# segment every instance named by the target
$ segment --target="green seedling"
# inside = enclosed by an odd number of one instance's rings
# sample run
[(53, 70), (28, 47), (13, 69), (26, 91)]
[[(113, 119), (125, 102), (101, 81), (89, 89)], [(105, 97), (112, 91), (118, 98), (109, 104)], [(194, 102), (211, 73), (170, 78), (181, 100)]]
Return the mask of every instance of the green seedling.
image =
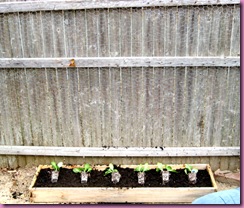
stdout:
[(52, 161), (51, 163), (52, 167), (55, 171), (60, 171), (60, 169), (63, 165), (63, 162), (59, 162), (57, 165), (56, 162)]
[(111, 174), (115, 172), (118, 172), (118, 170), (113, 167), (115, 166), (111, 163), (110, 162), (109, 167), (104, 174), (104, 176), (109, 175), (107, 174)]
[(134, 171), (141, 172), (145, 172), (150, 170), (148, 163), (146, 163), (143, 165), (141, 164), (137, 166), (134, 170)]
[(197, 168), (193, 168), (193, 167), (187, 164), (185, 164), (185, 168), (184, 171), (186, 174), (191, 173), (197, 173), (198, 171), (198, 169)]
[(170, 166), (168, 165), (164, 165), (161, 163), (157, 163), (157, 167), (156, 170), (157, 172), (162, 171), (165, 169), (170, 172), (174, 172), (177, 173), (177, 171)]
[(92, 166), (91, 168), (90, 164), (87, 163), (83, 166), (85, 167), (78, 168), (74, 168), (73, 171), (75, 173), (87, 172), (88, 173), (92, 171)]

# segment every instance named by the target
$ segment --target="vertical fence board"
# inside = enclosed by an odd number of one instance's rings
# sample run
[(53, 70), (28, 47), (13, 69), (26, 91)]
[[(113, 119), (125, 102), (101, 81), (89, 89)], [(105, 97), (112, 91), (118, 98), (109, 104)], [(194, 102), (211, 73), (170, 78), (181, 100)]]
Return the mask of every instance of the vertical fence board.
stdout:
[(240, 56), (240, 6), (234, 6), (232, 27), (231, 40), (230, 55), (233, 56)]
[(99, 55), (100, 56), (104, 57), (108, 57), (109, 56), (109, 52), (108, 29), (108, 14), (107, 10), (102, 10), (104, 11), (98, 11), (98, 17), (97, 22), (99, 34), (98, 32), (99, 45), (98, 46), (100, 50)]
[(66, 52), (65, 56), (71, 57), (75, 57), (76, 55), (76, 44), (75, 39), (76, 41), (76, 35), (74, 31), (75, 31), (75, 12), (73, 11), (66, 11), (68, 12), (64, 12), (64, 22), (65, 38)]
[(175, 95), (174, 100), (174, 107), (173, 114), (175, 115), (171, 115), (174, 117), (174, 123), (172, 127), (174, 136), (173, 146), (178, 146), (182, 145), (181, 140), (181, 139), (183, 136), (182, 127), (184, 123), (183, 117), (184, 107), (184, 94), (185, 88), (184, 90), (185, 76), (185, 69), (183, 68), (177, 69), (179, 68), (175, 68), (174, 73), (175, 73), (174, 94)]
[(6, 16), (2, 14), (0, 14), (1, 28), (0, 26), (1, 35), (0, 42), (0, 46), (1, 52), (0, 57), (11, 57), (11, 47), (8, 46), (12, 46), (12, 41), (10, 31), (11, 26), (8, 22), (8, 16)]
[(186, 55), (186, 49), (187, 45), (186, 40), (187, 40), (188, 20), (187, 13), (188, 15), (188, 8), (186, 7), (178, 7), (178, 15), (175, 17), (177, 17), (176, 36), (175, 51), (175, 55), (178, 56), (182, 56)]
[(170, 8), (166, 10), (166, 15), (165, 26), (167, 29), (165, 36), (165, 56), (175, 56), (175, 50), (176, 32), (176, 28), (177, 22), (175, 14), (176, 13), (178, 9), (175, 7), (170, 7)]
[(88, 56), (91, 57), (98, 56), (98, 50), (97, 31), (97, 15), (96, 10), (86, 10), (87, 22), (87, 33), (88, 49), (87, 47), (88, 52)]
[(78, 74), (79, 72), (79, 87), (80, 91), (79, 93), (79, 97), (81, 104), (79, 113), (79, 117), (81, 129), (82, 142), (82, 146), (90, 146), (92, 129), (91, 126), (90, 121), (92, 121), (92, 119), (90, 115), (90, 96), (89, 89), (90, 91), (89, 85), (90, 87), (89, 81), (90, 83), (89, 76), (89, 69), (85, 68), (83, 69), (79, 69)]
[(143, 18), (142, 25), (142, 29), (143, 47), (142, 45), (143, 49), (142, 56), (153, 56), (154, 54), (153, 41), (153, 36), (154, 20), (154, 16), (153, 11), (151, 8), (147, 8), (147, 9), (142, 10), (142, 20)]
[(187, 29), (188, 35), (187, 39), (188, 38), (187, 42), (188, 48), (188, 55), (191, 56), (195, 56), (197, 55), (197, 51), (198, 39), (197, 41), (198, 35), (198, 26), (199, 28), (198, 19), (198, 15), (199, 11), (193, 7), (191, 7), (189, 8), (188, 17), (188, 31)]
[(65, 46), (64, 31), (65, 33), (63, 26), (63, 17), (61, 12), (53, 12), (52, 15), (52, 27), (53, 29), (51, 35), (53, 36), (54, 42), (53, 40), (54, 53), (54, 57), (65, 57), (65, 51), (63, 50)]
[(167, 89), (164, 94), (164, 115), (163, 113), (164, 119), (164, 146), (172, 146), (173, 144), (173, 134), (171, 126), (172, 126), (173, 120), (173, 100), (175, 95), (174, 94), (174, 68), (166, 68), (165, 66), (164, 71), (164, 82), (162, 87), (163, 89)]
[(77, 10), (79, 11), (75, 11), (75, 24), (74, 29), (70, 30), (75, 34), (74, 46), (76, 49), (76, 56), (79, 57), (86, 57), (87, 51), (87, 47), (86, 49), (87, 44), (86, 27), (86, 11), (84, 10)]
[(120, 56), (131, 56), (131, 44), (132, 39), (131, 30), (131, 19), (132, 17), (131, 10), (120, 10), (120, 36), (121, 52)]
[[(54, 57), (54, 52), (53, 45), (54, 39), (53, 41), (53, 25), (52, 16), (52, 12), (42, 12), (42, 21), (43, 35), (44, 51), (45, 57)], [(52, 35), (50, 35), (51, 33)]]
[(209, 48), (209, 44), (210, 40), (209, 40), (211, 28), (211, 16), (213, 8), (209, 7), (210, 8), (204, 8), (199, 11), (199, 26), (198, 41), (198, 45), (199, 45), (197, 53), (198, 56), (207, 56), (208, 54)]
[(164, 39), (165, 39), (164, 35), (167, 30), (167, 29), (165, 26), (165, 22), (166, 16), (165, 12), (166, 8), (162, 7), (163, 8), (156, 8), (158, 7), (154, 8), (155, 16), (153, 21), (154, 23), (154, 32), (153, 36), (154, 50), (154, 56), (164, 56), (165, 54), (165, 43)]
[(120, 31), (122, 27), (120, 21), (120, 16), (119, 9), (111, 9), (113, 10), (109, 10), (109, 40), (110, 56), (114, 57), (119, 56), (121, 56), (120, 33), (121, 33)]

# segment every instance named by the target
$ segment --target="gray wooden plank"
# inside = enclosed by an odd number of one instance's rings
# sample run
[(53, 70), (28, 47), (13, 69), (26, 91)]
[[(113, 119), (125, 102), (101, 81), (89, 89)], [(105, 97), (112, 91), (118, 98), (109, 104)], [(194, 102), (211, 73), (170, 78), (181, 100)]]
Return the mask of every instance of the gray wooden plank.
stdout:
[(188, 13), (188, 29), (187, 31), (188, 35), (187, 39), (188, 38), (187, 42), (188, 44), (188, 51), (187, 55), (192, 56), (197, 56), (197, 52), (198, 38), (198, 31), (199, 26), (198, 21), (199, 11), (198, 9), (194, 7), (190, 7)]
[(141, 56), (142, 54), (142, 10), (138, 8), (133, 8), (131, 11), (131, 39), (132, 37), (131, 44), (131, 55), (134, 56)]
[(98, 38), (99, 46), (98, 44), (99, 50), (99, 56), (102, 57), (108, 57), (110, 55), (109, 52), (109, 45), (108, 28), (108, 10), (106, 9), (104, 10), (100, 10), (96, 11), (98, 12), (97, 26), (98, 28)]
[(208, 7), (204, 6), (199, 12), (199, 20), (198, 45), (197, 50), (198, 48), (197, 55), (200, 56), (208, 56), (209, 54), (209, 46), (211, 30), (211, 24), (212, 20), (214, 21), (216, 21), (212, 19), (212, 9), (213, 11), (214, 7)]
[(92, 136), (91, 141), (91, 146), (96, 146), (100, 147), (102, 146), (101, 129), (101, 113), (100, 109), (101, 105), (100, 92), (100, 72), (99, 68), (90, 68), (89, 71), (89, 78), (90, 84), (89, 82), (90, 94), (90, 101), (89, 99), (90, 105), (90, 110), (91, 116), (90, 114), (91, 119), (92, 133), (91, 131)]
[(96, 57), (100, 56), (98, 54), (98, 39), (97, 32), (98, 34), (97, 25), (97, 20), (98, 12), (97, 14), (96, 10), (86, 10), (87, 26), (87, 33), (88, 49), (87, 47), (88, 52), (89, 53), (87, 53), (89, 57)]
[[(84, 10), (77, 10), (79, 11), (75, 11), (75, 36), (76, 40), (75, 41), (76, 53), (76, 57), (86, 57), (87, 47), (86, 28), (86, 11)], [(73, 29), (72, 31), (74, 31)]]
[(53, 83), (57, 85), (56, 99), (58, 99), (55, 101), (57, 106), (55, 108), (60, 111), (58, 113), (57, 111), (58, 121), (60, 134), (60, 139), (62, 138), (61, 142), (60, 140), (60, 145), (63, 146), (73, 146), (72, 130), (74, 127), (72, 122), (73, 116), (71, 109), (71, 104), (72, 100), (70, 92), (70, 87), (72, 81), (70, 75), (70, 71), (67, 69), (57, 69), (56, 72), (56, 82), (58, 83)]
[[(53, 29), (52, 12), (42, 12), (42, 23), (43, 37), (44, 51), (45, 57), (54, 57), (54, 47), (53, 49), (54, 44), (53, 33), (54, 33)], [(50, 35), (51, 34), (53, 35)]]
[(173, 145), (173, 140), (176, 138), (173, 138), (173, 128), (172, 126), (173, 122), (173, 118), (174, 118), (172, 114), (173, 110), (174, 103), (173, 102), (175, 97), (174, 90), (174, 68), (167, 68), (165, 66), (163, 75), (164, 77), (163, 88), (161, 88), (165, 91), (164, 94), (164, 114), (163, 112), (164, 121), (163, 125), (164, 129), (163, 136), (164, 136), (163, 141), (164, 141), (163, 146), (169, 147)]
[(165, 11), (166, 13), (165, 27), (166, 29), (164, 45), (165, 43), (165, 56), (173, 56), (177, 55), (175, 53), (176, 29), (177, 24), (176, 20), (177, 16), (176, 15), (178, 10), (177, 7), (170, 7)]
[(29, 155), (52, 156), (88, 156), (86, 157), (92, 156), (117, 157), (130, 156), (139, 157), (143, 156), (152, 157), (185, 157), (214, 156), (223, 156), (227, 157), (232, 156), (240, 156), (240, 147), (184, 147), (186, 148), (178, 147), (165, 147), (163, 151), (160, 147), (134, 147), (129, 148), (121, 147), (88, 147), (90, 148), (84, 147), (85, 148), (79, 147), (68, 147), (36, 146), (9, 146), (5, 145), (0, 147), (0, 155)]
[(230, 55), (233, 56), (240, 56), (240, 6), (236, 6), (238, 5), (234, 6), (233, 17), (232, 22), (233, 20), (232, 27), (231, 40)]
[(79, 75), (79, 97), (81, 105), (80, 107), (79, 118), (81, 129), (81, 135), (82, 137), (81, 146), (85, 146), (86, 147), (90, 146), (91, 139), (93, 130), (92, 127), (92, 120), (90, 110), (91, 112), (90, 102), (91, 98), (90, 97), (90, 84), (89, 73), (89, 69), (85, 68), (83, 69), (81, 69), (78, 71)]
[(10, 98), (8, 94), (8, 90), (9, 86), (8, 85), (9, 73), (7, 70), (3, 70), (1, 73), (1, 77), (0, 81), (1, 85), (1, 101), (0, 99), (1, 107), (1, 119), (2, 125), (1, 132), (2, 140), (1, 142), (6, 145), (11, 145), (14, 140), (14, 136), (12, 126), (11, 107), (11, 105)]
[(210, 31), (211, 31), (210, 35), (209, 44), (209, 54), (210, 56), (214, 55), (214, 56), (218, 55), (218, 43), (219, 39), (220, 27), (221, 22), (220, 20), (221, 16), (221, 12), (220, 11), (221, 7), (216, 7), (216, 9), (213, 9), (212, 12), (212, 18)]
[(111, 86), (113, 86), (111, 89), (111, 118), (111, 138), (112, 136), (111, 146), (117, 147), (120, 145), (121, 133), (120, 131), (121, 119), (120, 111), (119, 111), (121, 103), (120, 104), (121, 96), (121, 83), (120, 72), (121, 72), (120, 68), (111, 68)]
[(175, 52), (176, 50), (175, 55), (178, 56), (184, 56), (186, 55), (187, 39), (188, 21), (188, 13), (189, 7), (178, 7), (178, 11), (176, 16), (177, 20), (176, 33)]
[(164, 56), (165, 54), (165, 38), (164, 34), (165, 34), (167, 29), (165, 25), (166, 17), (166, 9), (168, 8), (162, 7), (155, 7), (153, 10), (154, 14), (155, 13), (153, 21), (154, 23), (154, 28), (153, 39), (154, 47), (153, 45), (154, 51), (154, 56)]
[(163, 131), (164, 119), (163, 114), (164, 116), (164, 95), (165, 91), (163, 86), (164, 80), (163, 71), (164, 73), (164, 68), (158, 67), (159, 68), (154, 68), (154, 99), (153, 104), (155, 105), (155, 109), (153, 117), (154, 121), (154, 130), (153, 128), (154, 134), (154, 140), (152, 146), (164, 146), (164, 140)]
[(109, 12), (109, 26), (108, 24), (109, 41), (110, 55), (108, 56), (114, 57), (121, 56), (120, 33), (121, 28), (120, 15), (119, 9), (110, 9)]
[(172, 112), (172, 116), (174, 117), (174, 122), (172, 125), (174, 137), (173, 144), (175, 146), (185, 145), (181, 142), (185, 135), (184, 134), (185, 130), (183, 127), (185, 122), (184, 119), (183, 115), (185, 110), (185, 104), (184, 100), (185, 96), (185, 84), (186, 80), (185, 73), (186, 73), (184, 68), (177, 68), (176, 67), (175, 72), (174, 95), (175, 93), (174, 102), (174, 108)]
[(142, 47), (142, 56), (154, 56), (154, 19), (154, 12), (152, 8), (146, 8), (142, 10), (142, 40), (143, 42)]
[(159, 1), (161, 0), (142, 1), (138, 0), (134, 1), (129, 1), (125, 0), (121, 1), (116, 1), (112, 0), (108, 1), (82, 1), (84, 0), (76, 1), (70, 1), (62, 2), (55, 0), (48, 1), (44, 0), (42, 1), (38, 1), (29, 5), (29, 1), (25, 2), (6, 2), (0, 3), (0, 10), (2, 13), (13, 12), (37, 11), (60, 10), (86, 9), (103, 8), (115, 8), (138, 7), (143, 7), (166, 6), (171, 6), (194, 5), (212, 5), (235, 4), (240, 4), (240, 1), (234, 0), (216, 0), (212, 1), (206, 0), (186, 0), (182, 1), (178, 0), (171, 0)]
[(0, 46), (1, 52), (0, 57), (6, 58), (8, 57), (12, 57), (11, 54), (11, 47), (8, 47), (13, 44), (11, 38), (10, 30), (11, 26), (8, 22), (9, 15), (0, 15), (0, 37), (1, 35), (0, 42)]
[(220, 10), (219, 12), (219, 16), (217, 21), (219, 21), (219, 27), (218, 40), (216, 44), (217, 46), (217, 54), (215, 55), (221, 56), (228, 55), (226, 54), (230, 51), (228, 49), (226, 52), (226, 46), (228, 46), (230, 42), (229, 38), (228, 38), (227, 34), (226, 34), (229, 28), (229, 25), (231, 21), (231, 18), (227, 15), (231, 12), (230, 8), (223, 7), (219, 7), (218, 10)]
[(132, 97), (130, 98), (132, 103), (131, 116), (132, 123), (131, 130), (131, 134), (132, 138), (131, 139), (130, 146), (140, 146), (140, 141), (142, 137), (141, 135), (141, 131), (140, 126), (142, 121), (139, 116), (141, 112), (140, 109), (140, 91), (141, 73), (141, 68), (131, 68), (131, 89)]
[(43, 34), (42, 28), (42, 24), (41, 17), (42, 19), (41, 12), (36, 12), (32, 14), (31, 25), (32, 34), (33, 39), (32, 42), (33, 46), (33, 50), (31, 56), (32, 57), (44, 57), (43, 54), (43, 41), (42, 32)]
[(187, 123), (186, 130), (186, 138), (188, 138), (186, 142), (186, 145), (189, 146), (195, 146), (194, 142), (196, 142), (195, 138), (194, 137), (194, 130), (195, 122), (196, 116), (195, 118), (195, 113), (197, 106), (194, 105), (196, 104), (195, 101), (197, 84), (197, 71), (195, 67), (188, 67), (187, 69), (187, 73), (186, 94), (185, 107), (186, 105), (185, 119), (186, 125)]
[(13, 13), (8, 15), (8, 19), (9, 29), (11, 41), (11, 57), (15, 57), (18, 58), (23, 57), (22, 42), (22, 37), (20, 31), (18, 16), (18, 14), (15, 14)]
[[(90, 57), (88, 58), (75, 58), (75, 63), (76, 67), (160, 67), (165, 66), (163, 67), (192, 66), (240, 66), (240, 57), (106, 57), (94, 58)], [(43, 68), (47, 67), (52, 68), (64, 68), (69, 67), (72, 59), (71, 57), (69, 58), (8, 58), (0, 59), (0, 68)]]
[[(64, 33), (65, 33), (63, 25), (64, 23), (63, 17), (63, 13), (61, 12), (52, 12), (52, 33), (49, 34), (53, 37), (54, 56), (55, 57), (64, 57), (66, 56), (65, 51), (65, 42), (67, 40), (63, 38), (65, 38)], [(71, 53), (70, 56), (72, 57)], [(66, 21), (68, 22), (68, 20)], [(70, 23), (66, 23), (68, 24)]]
[(226, 132), (224, 135), (223, 140), (225, 140), (224, 145), (232, 145), (230, 146), (240, 145), (240, 130), (239, 132), (240, 126), (240, 69), (238, 68), (230, 68), (228, 71), (228, 88), (226, 89), (226, 93), (227, 91), (229, 95), (229, 100), (225, 114), (225, 120), (228, 120), (227, 121), (226, 125), (225, 123), (226, 129), (222, 129), (223, 133)]
[(76, 55), (76, 44), (75, 40), (76, 40), (75, 36), (76, 34), (74, 33), (75, 29), (75, 15), (74, 17), (75, 11), (66, 11), (62, 14), (63, 18), (63, 22), (65, 29), (64, 27), (65, 36), (64, 40), (66, 48), (66, 51), (65, 56), (68, 57), (75, 57)]
[(101, 130), (102, 146), (110, 146), (111, 136), (111, 96), (110, 73), (110, 69), (105, 69), (101, 68), (100, 71), (100, 90), (101, 108), (100, 107), (101, 115)]
[(120, 42), (121, 52), (120, 56), (126, 56), (130, 57), (132, 53), (132, 47), (131, 49), (132, 42), (131, 25), (132, 19), (131, 21), (132, 16), (131, 9), (126, 9), (128, 10), (122, 9), (120, 9)]
[(197, 83), (198, 87), (196, 90), (196, 104), (197, 108), (196, 113), (196, 118), (194, 126), (195, 130), (195, 134), (194, 136), (197, 140), (199, 146), (207, 146), (206, 141), (205, 135), (206, 123), (206, 111), (207, 109), (206, 102), (208, 94), (207, 88), (208, 82), (208, 69), (205, 67), (198, 67), (197, 70)]

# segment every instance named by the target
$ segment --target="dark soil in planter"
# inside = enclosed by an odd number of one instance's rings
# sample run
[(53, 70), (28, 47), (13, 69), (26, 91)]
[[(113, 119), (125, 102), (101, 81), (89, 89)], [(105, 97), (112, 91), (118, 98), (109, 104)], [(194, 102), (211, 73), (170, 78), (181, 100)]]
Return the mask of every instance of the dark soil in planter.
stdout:
[(189, 184), (188, 180), (188, 176), (184, 172), (184, 170), (177, 170), (178, 173), (171, 173), (169, 182), (162, 186), (162, 181), (161, 174), (154, 169), (146, 172), (146, 180), (144, 185), (138, 184), (137, 173), (134, 169), (128, 168), (124, 168), (116, 167), (120, 173), (121, 177), (120, 182), (116, 184), (112, 183), (111, 179), (111, 175), (104, 176), (104, 171), (93, 170), (90, 174), (87, 184), (81, 184), (80, 179), (80, 174), (74, 173), (71, 169), (61, 168), (58, 181), (57, 183), (51, 183), (51, 169), (41, 169), (36, 181), (34, 187), (212, 187), (210, 176), (206, 170), (199, 170), (197, 175), (197, 179), (198, 179), (196, 184)]

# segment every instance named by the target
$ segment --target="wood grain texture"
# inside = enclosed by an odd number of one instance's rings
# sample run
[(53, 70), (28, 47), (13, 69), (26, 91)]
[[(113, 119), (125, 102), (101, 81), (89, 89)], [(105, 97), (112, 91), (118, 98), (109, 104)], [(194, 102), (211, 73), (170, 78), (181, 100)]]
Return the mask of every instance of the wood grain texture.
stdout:
[(204, 5), (173, 6), (167, 7), (163, 6), (147, 7), (104, 8), (82, 9), (76, 9), (57, 11), (31, 11), (2, 14), (0, 19), (1, 35), (0, 43), (2, 52), (0, 57), (5, 58), (14, 58), (23, 57), (27, 58), (48, 57), (86, 57), (149, 56), (235, 56), (239, 56), (240, 52), (240, 6), (237, 4), (231, 4), (225, 5), (223, 4), (219, 6), (215, 5), (210, 6)]
[[(224, 57), (226, 58), (218, 57), (194, 57), (188, 56), (190, 57), (101, 57), (91, 58), (93, 57), (85, 58), (76, 58), (74, 59), (76, 67), (173, 67), (196, 66), (227, 66), (231, 67), (236, 66), (240, 66), (240, 57)], [(72, 59), (71, 57), (69, 58), (8, 58), (0, 59), (0, 68), (61, 68), (68, 68)]]
[(144, 1), (139, 1), (139, 0), (127, 2), (126, 0), (122, 1), (116, 1), (112, 0), (108, 1), (91, 1), (93, 2), (85, 1), (71, 1), (61, 2), (54, 0), (48, 1), (40, 1), (29, 4), (29, 2), (4, 2), (0, 3), (0, 8), (2, 13), (14, 12), (37, 11), (70, 10), (79, 9), (114, 8), (137, 7), (143, 7), (166, 6), (172, 6), (195, 5), (214, 5), (235, 4), (239, 4), (240, 2), (236, 0), (216, 0), (212, 1), (204, 0), (186, 0), (182, 1), (176, 0), (170, 0), (162, 1), (158, 0)]

